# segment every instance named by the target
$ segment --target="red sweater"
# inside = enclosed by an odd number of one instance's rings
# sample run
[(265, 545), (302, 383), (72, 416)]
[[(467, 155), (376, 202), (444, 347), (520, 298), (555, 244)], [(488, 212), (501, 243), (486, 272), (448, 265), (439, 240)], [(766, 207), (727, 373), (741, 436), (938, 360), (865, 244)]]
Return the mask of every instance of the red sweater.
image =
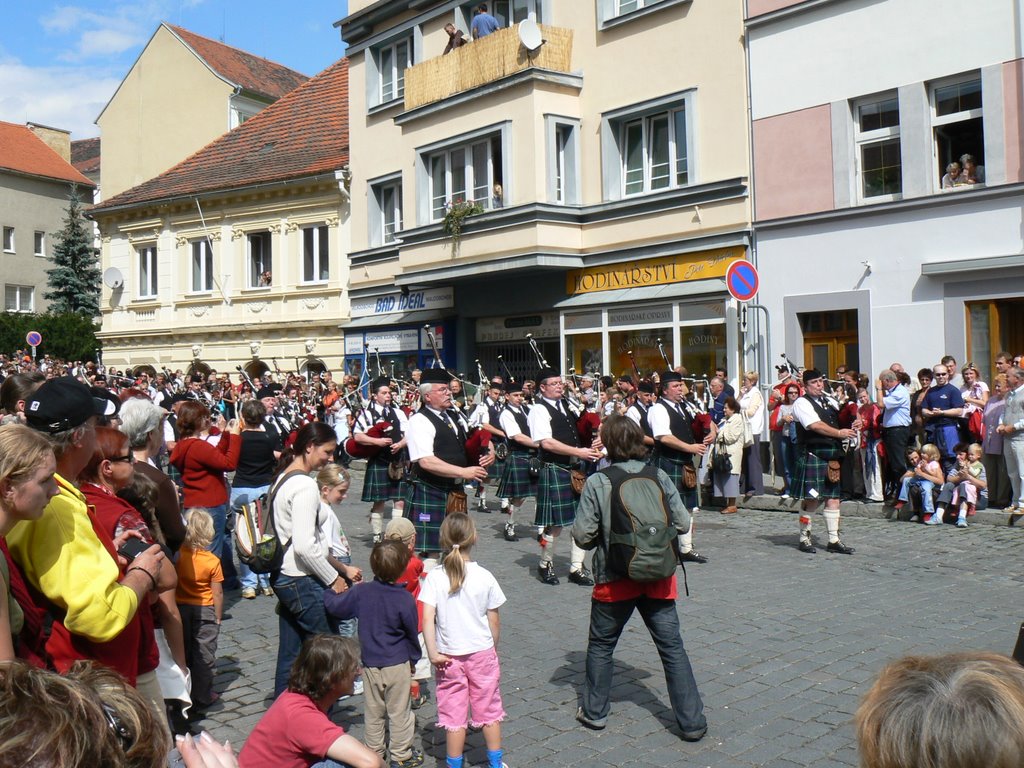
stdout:
[(170, 462), (181, 472), (184, 491), (184, 508), (213, 507), (228, 504), (229, 497), (224, 472), (236, 470), (242, 442), (236, 435), (226, 432), (222, 434), (216, 447), (199, 438), (188, 438), (178, 441), (170, 457)]

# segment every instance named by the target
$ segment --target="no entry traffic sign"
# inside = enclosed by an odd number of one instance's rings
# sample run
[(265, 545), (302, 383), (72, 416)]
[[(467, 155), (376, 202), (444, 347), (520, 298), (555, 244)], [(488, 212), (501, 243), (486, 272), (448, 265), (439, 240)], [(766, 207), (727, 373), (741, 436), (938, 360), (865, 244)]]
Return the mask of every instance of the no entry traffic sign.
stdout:
[(745, 302), (753, 299), (759, 288), (759, 279), (757, 271), (753, 264), (748, 261), (740, 259), (732, 262), (727, 269), (726, 281), (729, 292), (736, 300)]

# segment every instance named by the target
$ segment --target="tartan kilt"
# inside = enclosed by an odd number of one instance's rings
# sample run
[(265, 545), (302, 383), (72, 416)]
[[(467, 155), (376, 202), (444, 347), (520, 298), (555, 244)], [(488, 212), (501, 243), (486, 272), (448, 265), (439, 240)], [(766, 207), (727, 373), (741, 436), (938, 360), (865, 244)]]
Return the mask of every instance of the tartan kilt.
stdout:
[(571, 526), (575, 520), (578, 504), (578, 498), (572, 491), (569, 468), (546, 463), (542, 466), (537, 488), (535, 526)]
[(461, 490), (461, 486), (451, 486), (451, 488), (441, 488), (415, 478), (406, 483), (404, 516), (412, 521), (416, 531), (416, 549), (421, 552), (437, 552), (441, 551), (440, 540), (440, 528), (446, 516), (446, 512), (448, 491), (452, 489)]
[(393, 500), (399, 500), (403, 498), (404, 492), (402, 481), (394, 482), (388, 477), (388, 468), (389, 460), (372, 459), (367, 461), (361, 498), (362, 502), (375, 502)]
[(535, 497), (537, 493), (537, 482), (530, 477), (529, 468), (530, 455), (525, 452), (510, 452), (505, 464), (497, 490), (498, 498), (512, 498)]
[(675, 461), (663, 455), (657, 455), (651, 460), (650, 464), (666, 473), (678, 491), (687, 510), (691, 510), (698, 505), (697, 496), (697, 488), (688, 489), (684, 487), (683, 482), (684, 468), (688, 462), (693, 467), (692, 460)]
[[(819, 499), (837, 499), (841, 497), (841, 483), (829, 483), (827, 476), (827, 468), (828, 460), (807, 451), (801, 451), (797, 459), (795, 474), (796, 491), (799, 498), (808, 499), (814, 499), (808, 492), (812, 489), (816, 490)], [(841, 461), (842, 455), (835, 458)]]

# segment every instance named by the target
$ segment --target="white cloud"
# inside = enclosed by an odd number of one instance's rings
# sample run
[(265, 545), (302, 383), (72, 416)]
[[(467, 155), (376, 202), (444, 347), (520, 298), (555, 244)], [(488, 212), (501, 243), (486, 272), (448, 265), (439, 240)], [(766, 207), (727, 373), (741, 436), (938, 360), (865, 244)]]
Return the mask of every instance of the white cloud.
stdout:
[(71, 131), (73, 139), (87, 138), (99, 135), (99, 128), (93, 123), (121, 81), (118, 74), (100, 72), (95, 69), (56, 66), (46, 67), (29, 67), (15, 61), (0, 61), (0, 119), (21, 124), (31, 121)]

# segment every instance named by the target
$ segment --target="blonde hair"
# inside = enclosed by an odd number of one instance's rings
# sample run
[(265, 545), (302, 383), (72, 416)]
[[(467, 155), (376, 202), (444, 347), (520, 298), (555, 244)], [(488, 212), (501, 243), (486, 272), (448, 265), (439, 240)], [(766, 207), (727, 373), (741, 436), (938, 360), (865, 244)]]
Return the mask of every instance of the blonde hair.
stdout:
[(23, 424), (12, 423), (0, 427), (0, 482), (6, 482), (13, 486), (17, 486), (29, 480), (34, 472), (39, 468), (47, 456), (54, 456), (53, 446), (43, 435)]
[(344, 484), (349, 486), (350, 482), (350, 476), (347, 470), (335, 463), (329, 463), (322, 468), (316, 475), (316, 481), (318, 488), (333, 487)]
[(977, 443), (972, 443), (967, 446), (968, 453), (983, 453), (983, 448), (981, 444)]
[(759, 375), (757, 371), (750, 370), (744, 373), (744, 378), (750, 380), (754, 383), (758, 383), (759, 379)]
[(468, 552), (476, 541), (477, 535), (475, 526), (471, 518), (466, 513), (453, 513), (446, 517), (440, 528), (440, 541), (442, 549), (448, 553), (443, 560), (443, 567), (449, 579), (450, 585), (449, 594), (454, 594), (460, 590), (465, 579), (466, 565), (461, 555)]
[(861, 764), (865, 768), (1019, 768), (1024, 762), (1024, 730), (1020, 725), (1024, 717), (1024, 668), (1007, 657), (990, 653), (959, 653), (930, 657), (906, 657), (887, 666), (864, 698), (855, 716)]
[(921, 448), (919, 454), (931, 461), (937, 461), (942, 457), (937, 447), (933, 444), (924, 444)]
[(202, 508), (193, 508), (190, 513), (186, 525), (185, 544), (194, 550), (209, 549), (215, 534), (215, 529), (213, 519), (207, 510)]

